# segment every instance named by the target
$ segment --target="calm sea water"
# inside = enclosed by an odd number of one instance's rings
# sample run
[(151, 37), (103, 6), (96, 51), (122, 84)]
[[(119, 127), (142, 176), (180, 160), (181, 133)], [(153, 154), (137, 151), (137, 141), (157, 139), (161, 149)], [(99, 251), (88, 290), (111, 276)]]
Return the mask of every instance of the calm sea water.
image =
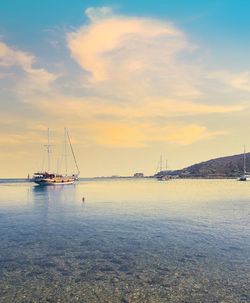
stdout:
[[(42, 187), (34, 186), (30, 183), (8, 181), (0, 183), (0, 302), (144, 302), (198, 302), (225, 303), (250, 302), (250, 182), (237, 182), (233, 180), (177, 180), (162, 182), (147, 179), (135, 180), (120, 180), (88, 180), (62, 187)], [(81, 197), (85, 197), (84, 204)]]

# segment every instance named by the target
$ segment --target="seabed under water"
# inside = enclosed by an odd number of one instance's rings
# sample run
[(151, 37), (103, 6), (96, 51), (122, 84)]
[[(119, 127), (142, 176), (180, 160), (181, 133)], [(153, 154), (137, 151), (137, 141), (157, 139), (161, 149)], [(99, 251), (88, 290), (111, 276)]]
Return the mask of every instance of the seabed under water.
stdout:
[[(115, 302), (143, 302), (227, 303), (250, 302), (250, 235), (249, 231), (250, 195), (250, 184), (235, 182), (231, 180), (175, 180), (168, 182), (159, 182), (151, 180), (113, 180), (108, 181), (81, 181), (77, 185), (60, 188), (50, 187), (35, 187), (29, 183), (6, 183), (0, 185), (0, 302)], [(84, 195), (85, 202), (81, 203)]]

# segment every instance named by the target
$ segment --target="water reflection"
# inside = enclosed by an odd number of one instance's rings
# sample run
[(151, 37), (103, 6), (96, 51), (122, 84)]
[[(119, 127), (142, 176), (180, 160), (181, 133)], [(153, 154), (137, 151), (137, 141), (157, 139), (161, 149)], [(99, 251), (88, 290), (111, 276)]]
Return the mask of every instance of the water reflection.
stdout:
[(60, 202), (64, 200), (74, 200), (75, 196), (75, 185), (71, 184), (73, 185), (62, 186), (64, 185), (50, 186), (33, 186), (32, 188), (34, 201), (44, 200), (44, 199), (48, 201), (48, 202), (52, 201), (56, 201), (55, 200)]
[[(0, 241), (0, 302), (45, 302), (49, 301), (72, 302), (221, 302), (248, 302), (250, 298), (248, 281), (249, 265), (249, 203), (250, 187), (229, 181), (211, 182), (190, 180), (162, 183), (149, 180), (136, 181), (125, 180), (121, 181), (90, 181), (68, 186), (42, 187), (25, 184), (0, 187)], [(82, 203), (82, 196), (86, 197), (86, 203)]]

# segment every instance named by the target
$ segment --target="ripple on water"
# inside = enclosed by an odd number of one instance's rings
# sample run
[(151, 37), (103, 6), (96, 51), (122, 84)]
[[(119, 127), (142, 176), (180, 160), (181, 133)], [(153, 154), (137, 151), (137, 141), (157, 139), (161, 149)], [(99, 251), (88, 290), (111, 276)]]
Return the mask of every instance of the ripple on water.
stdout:
[[(18, 195), (13, 192), (13, 187), (0, 187), (0, 302), (144, 302), (206, 302), (211, 303), (220, 302), (235, 303), (250, 302), (249, 275), (249, 226), (248, 222), (250, 190), (246, 187), (239, 187), (231, 181), (210, 181), (180, 180), (163, 184), (148, 180), (133, 182), (124, 180), (115, 182), (109, 181), (103, 182), (93, 181), (61, 189), (34, 189), (28, 184), (14, 187)], [(83, 207), (81, 201), (82, 196), (88, 197)]]

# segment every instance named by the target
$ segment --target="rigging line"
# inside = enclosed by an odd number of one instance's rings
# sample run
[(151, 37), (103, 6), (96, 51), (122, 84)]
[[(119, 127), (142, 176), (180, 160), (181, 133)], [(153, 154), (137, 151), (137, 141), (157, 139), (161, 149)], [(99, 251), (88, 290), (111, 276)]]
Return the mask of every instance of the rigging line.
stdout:
[(243, 160), (244, 158), (243, 163), (244, 175), (246, 172), (246, 149), (244, 144), (244, 157)]
[(50, 159), (51, 161), (50, 156), (51, 151), (50, 142), (50, 130), (48, 127), (48, 142), (47, 146), (48, 158), (48, 172), (50, 172)]
[(67, 131), (65, 127), (64, 132), (64, 150), (65, 156), (64, 154), (65, 162), (65, 171), (67, 176), (68, 170), (67, 165), (68, 167), (67, 162), (67, 146), (66, 139), (67, 135), (66, 133)]
[(44, 171), (44, 167), (45, 157), (45, 150), (43, 153), (42, 162), (42, 166), (41, 171)]
[(66, 131), (69, 142), (71, 150), (74, 160), (76, 167), (78, 171), (78, 175), (80, 172), (76, 159), (75, 155), (71, 142), (67, 128)]
[(160, 161), (160, 171), (164, 170), (163, 169), (162, 155), (161, 154)]
[[(61, 152), (60, 155), (58, 158), (58, 174), (61, 173), (62, 175), (63, 168), (62, 170), (63, 162), (63, 155), (64, 155), (62, 150), (62, 154)], [(61, 147), (59, 148), (63, 150), (63, 148), (64, 141), (63, 140)]]
[(157, 162), (157, 167), (155, 173), (156, 175), (159, 171), (160, 161)]

